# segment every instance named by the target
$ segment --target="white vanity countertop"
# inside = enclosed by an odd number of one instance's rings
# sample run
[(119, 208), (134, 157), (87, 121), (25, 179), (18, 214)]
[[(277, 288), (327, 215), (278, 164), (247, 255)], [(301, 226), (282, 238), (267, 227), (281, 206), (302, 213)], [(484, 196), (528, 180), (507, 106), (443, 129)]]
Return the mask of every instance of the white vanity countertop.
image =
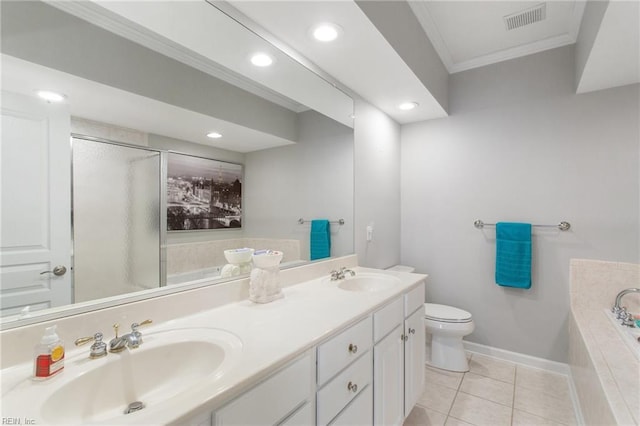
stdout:
[[(149, 407), (139, 412), (120, 417), (117, 424), (180, 424), (199, 414), (214, 410), (249, 388), (272, 372), (324, 340), (340, 329), (351, 324), (422, 282), (427, 275), (359, 268), (354, 268), (357, 273), (374, 273), (390, 275), (400, 278), (400, 284), (384, 290), (368, 292), (348, 291), (337, 288), (337, 283), (330, 281), (328, 276), (285, 288), (285, 298), (266, 304), (257, 304), (245, 300), (218, 307), (207, 311), (158, 324), (141, 329), (143, 335), (171, 329), (200, 327), (217, 328), (233, 333), (242, 341), (242, 350), (233, 362), (233, 366), (222, 376), (204, 379), (192, 388), (163, 402), (161, 406)], [(3, 395), (7, 390), (5, 385), (21, 382), (31, 375), (32, 364), (18, 366), (3, 371)], [(31, 413), (7, 413), (4, 406), (2, 416), (34, 417), (36, 424), (46, 424)], [(87, 357), (88, 347), (68, 351), (67, 357), (71, 359), (80, 353)], [(111, 354), (104, 358), (90, 361), (99, 362), (115, 355)], [(30, 386), (41, 385), (28, 380)], [(74, 374), (66, 368), (63, 374)], [(31, 407), (39, 404), (31, 400)], [(112, 419), (104, 424), (115, 423)], [(47, 382), (59, 379), (55, 377)]]

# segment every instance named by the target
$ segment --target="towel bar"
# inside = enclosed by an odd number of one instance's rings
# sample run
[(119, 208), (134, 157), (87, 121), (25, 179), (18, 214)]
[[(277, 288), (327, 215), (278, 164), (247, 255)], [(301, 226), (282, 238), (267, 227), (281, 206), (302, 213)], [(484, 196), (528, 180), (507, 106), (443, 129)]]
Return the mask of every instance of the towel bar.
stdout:
[[(330, 223), (336, 223), (340, 225), (344, 225), (345, 223), (344, 219), (340, 219), (335, 221), (330, 221)], [(299, 218), (298, 220), (298, 224), (302, 224), (307, 223), (312, 221), (309, 220), (304, 220), (303, 218)]]
[[(556, 225), (542, 225), (534, 224), (531, 226), (536, 227), (544, 227), (557, 228), (562, 231), (566, 231), (570, 229), (571, 227), (570, 223), (565, 221), (563, 221)], [(474, 226), (479, 229), (481, 229), (485, 226), (495, 226), (495, 224), (487, 223), (482, 222), (484, 221), (477, 219), (479, 220), (474, 221)]]

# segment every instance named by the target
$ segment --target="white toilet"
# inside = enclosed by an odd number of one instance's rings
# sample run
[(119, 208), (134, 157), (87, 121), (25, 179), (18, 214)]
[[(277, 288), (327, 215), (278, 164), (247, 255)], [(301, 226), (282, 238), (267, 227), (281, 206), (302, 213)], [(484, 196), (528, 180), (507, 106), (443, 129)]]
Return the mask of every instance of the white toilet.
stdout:
[(473, 332), (475, 327), (471, 314), (464, 310), (445, 305), (426, 303), (424, 304), (426, 333), (431, 334), (431, 356), (428, 362), (431, 366), (449, 371), (464, 372), (469, 371), (469, 367), (462, 341), (463, 337)]

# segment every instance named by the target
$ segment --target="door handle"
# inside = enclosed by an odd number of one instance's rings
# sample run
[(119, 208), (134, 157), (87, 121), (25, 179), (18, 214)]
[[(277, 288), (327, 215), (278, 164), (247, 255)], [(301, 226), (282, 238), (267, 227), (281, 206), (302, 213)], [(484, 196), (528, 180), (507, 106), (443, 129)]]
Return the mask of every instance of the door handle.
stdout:
[(59, 265), (55, 267), (54, 267), (52, 271), (44, 271), (39, 274), (41, 275), (51, 273), (57, 276), (61, 276), (65, 274), (67, 272), (67, 268), (65, 266)]

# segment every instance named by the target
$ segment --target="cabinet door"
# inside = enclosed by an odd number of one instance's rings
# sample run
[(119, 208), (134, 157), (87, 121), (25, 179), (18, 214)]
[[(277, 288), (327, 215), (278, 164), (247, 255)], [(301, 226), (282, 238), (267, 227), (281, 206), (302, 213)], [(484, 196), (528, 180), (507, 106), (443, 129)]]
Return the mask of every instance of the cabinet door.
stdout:
[(212, 426), (212, 413), (208, 412), (210, 413), (204, 413), (200, 415), (194, 417), (190, 419), (186, 422), (183, 424), (190, 426)]
[(405, 334), (406, 334), (404, 358), (405, 364), (405, 392), (404, 413), (405, 417), (408, 416), (420, 397), (423, 390), (424, 382), (425, 346), (424, 313), (423, 309), (418, 309), (405, 320)]
[(279, 423), (305, 402), (311, 400), (312, 392), (312, 383), (313, 363), (310, 355), (305, 355), (243, 394), (225, 406), (214, 413), (214, 426), (274, 425)]
[(404, 377), (403, 326), (399, 325), (394, 329), (374, 347), (374, 424), (382, 426), (402, 425), (404, 418), (403, 395)]
[(301, 407), (296, 412), (279, 424), (279, 426), (308, 426), (314, 424), (314, 417), (313, 404), (308, 402)]

